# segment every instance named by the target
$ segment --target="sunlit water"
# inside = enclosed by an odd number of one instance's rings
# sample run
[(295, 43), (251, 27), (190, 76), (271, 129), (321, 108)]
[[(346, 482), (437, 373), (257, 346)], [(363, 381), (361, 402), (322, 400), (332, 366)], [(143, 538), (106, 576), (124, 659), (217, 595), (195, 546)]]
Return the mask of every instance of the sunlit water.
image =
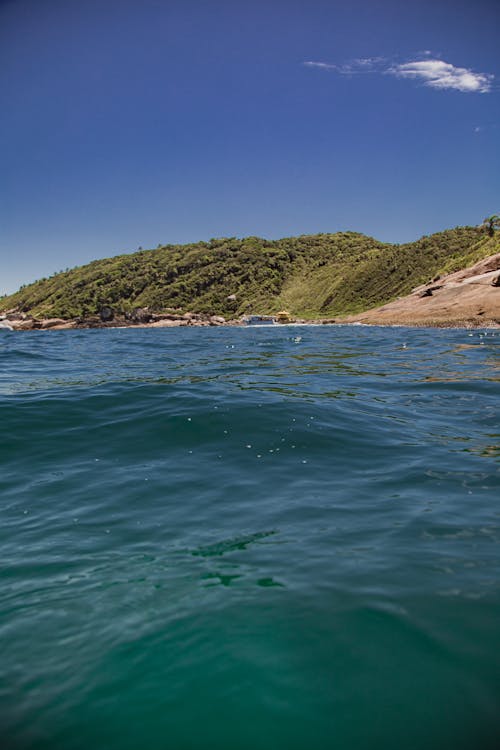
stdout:
[(256, 750), (420, 750), (497, 747), (500, 736), (499, 385), (500, 331), (287, 327), (36, 332), (0, 334), (1, 500), (0, 734), (6, 750)]

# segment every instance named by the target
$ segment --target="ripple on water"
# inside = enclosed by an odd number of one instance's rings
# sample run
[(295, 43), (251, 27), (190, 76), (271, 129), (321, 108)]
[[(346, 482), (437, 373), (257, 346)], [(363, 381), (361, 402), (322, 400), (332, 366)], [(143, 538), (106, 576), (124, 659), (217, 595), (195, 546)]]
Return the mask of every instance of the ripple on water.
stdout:
[(304, 326), (291, 328), (68, 331), (11, 335), (2, 340), (0, 386), (3, 431), (1, 493), (2, 604), (0, 626), (2, 644), (0, 729), (12, 747), (69, 750), (84, 748), (297, 748), (391, 748), (492, 747), (500, 729), (498, 714), (499, 521), (498, 338), (495, 332)]

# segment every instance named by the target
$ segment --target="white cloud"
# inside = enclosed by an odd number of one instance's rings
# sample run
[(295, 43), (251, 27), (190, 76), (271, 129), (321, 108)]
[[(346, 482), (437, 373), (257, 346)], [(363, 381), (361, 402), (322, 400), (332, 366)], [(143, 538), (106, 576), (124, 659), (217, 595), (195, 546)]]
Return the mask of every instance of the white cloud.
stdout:
[(335, 65), (322, 62), (309, 61), (305, 61), (303, 64), (310, 67), (315, 67), (323, 69), (334, 70), (338, 70), (340, 66)]
[(457, 67), (441, 60), (428, 59), (426, 60), (419, 60), (391, 66), (386, 72), (399, 77), (421, 79), (426, 86), (438, 89), (453, 89), (463, 92), (471, 92), (486, 93), (491, 90), (493, 75), (489, 74), (478, 73), (466, 68)]
[(306, 66), (319, 68), (332, 71), (342, 75), (354, 75), (364, 73), (375, 73), (392, 75), (401, 78), (416, 79), (422, 81), (425, 86), (437, 89), (451, 89), (466, 93), (486, 93), (491, 91), (494, 78), (493, 74), (477, 73), (470, 69), (458, 67), (439, 59), (429, 59), (430, 51), (426, 50), (422, 54), (426, 54), (426, 59), (421, 59), (400, 63), (393, 62), (383, 57), (358, 58), (339, 65), (316, 61), (308, 61), (304, 63)]
[(367, 58), (359, 58), (340, 64), (327, 63), (323, 62), (309, 61), (304, 62), (304, 66), (315, 67), (322, 69), (334, 71), (343, 75), (351, 75), (363, 73), (384, 72), (382, 63), (386, 63), (387, 68), (387, 59), (380, 57), (371, 57)]

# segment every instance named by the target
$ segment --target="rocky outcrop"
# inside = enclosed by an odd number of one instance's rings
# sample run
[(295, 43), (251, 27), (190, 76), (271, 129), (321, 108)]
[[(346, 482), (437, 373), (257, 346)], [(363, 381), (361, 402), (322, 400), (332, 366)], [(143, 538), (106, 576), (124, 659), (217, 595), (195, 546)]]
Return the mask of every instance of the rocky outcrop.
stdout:
[(153, 315), (150, 311), (146, 306), (145, 308), (137, 308), (129, 313), (125, 313), (125, 318), (133, 323), (149, 323), (153, 319)]
[(131, 313), (118, 315), (111, 311), (112, 315), (105, 313), (103, 321), (102, 310), (99, 315), (82, 317), (71, 320), (66, 320), (59, 318), (38, 319), (12, 311), (7, 315), (3, 316), (4, 327), (19, 331), (34, 330), (57, 330), (99, 328), (134, 327), (142, 328), (147, 327), (155, 328), (189, 326), (205, 327), (210, 326), (233, 325), (241, 325), (241, 321), (235, 320), (227, 321), (223, 316), (192, 313), (162, 313), (154, 314), (146, 309), (141, 308)]
[(73, 323), (71, 321), (67, 321), (59, 318), (51, 318), (49, 319), (42, 320), (39, 327), (43, 330), (53, 328), (62, 328), (73, 327)]
[(411, 294), (380, 307), (343, 319), (342, 322), (355, 322), (384, 325), (426, 325), (449, 326), (457, 325), (474, 326), (500, 326), (500, 252), (471, 266), (415, 288)]

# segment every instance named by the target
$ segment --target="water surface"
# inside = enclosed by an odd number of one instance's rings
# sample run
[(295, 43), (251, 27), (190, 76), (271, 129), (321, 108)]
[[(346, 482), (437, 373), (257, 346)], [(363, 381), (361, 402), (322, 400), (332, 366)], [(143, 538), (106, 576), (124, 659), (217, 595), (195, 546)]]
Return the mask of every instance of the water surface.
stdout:
[(6, 748), (42, 750), (199, 750), (266, 750), (495, 748), (500, 737), (499, 548), (499, 332), (486, 331), (284, 326), (255, 328), (53, 331), (0, 334), (1, 493), (0, 732)]

